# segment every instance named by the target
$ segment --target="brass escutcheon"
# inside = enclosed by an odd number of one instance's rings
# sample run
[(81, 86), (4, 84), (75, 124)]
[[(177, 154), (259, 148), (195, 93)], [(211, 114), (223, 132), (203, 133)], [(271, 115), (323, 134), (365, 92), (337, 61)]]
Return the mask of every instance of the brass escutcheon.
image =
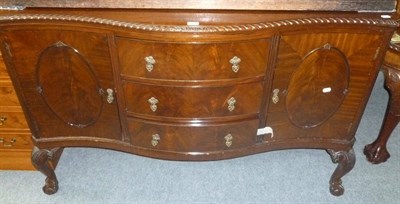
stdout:
[(154, 66), (155, 62), (156, 63), (155, 59), (151, 56), (148, 56), (144, 58), (146, 63), (146, 68), (148, 72), (151, 72), (153, 70)]
[(113, 103), (114, 99), (114, 93), (113, 95), (114, 91), (111, 89), (109, 88), (106, 90), (107, 94), (107, 101), (109, 104)]
[(236, 99), (234, 97), (230, 97), (232, 98), (229, 98), (227, 102), (228, 104), (228, 109), (231, 113), (235, 108)]
[(240, 64), (241, 60), (239, 57), (235, 56), (232, 58), (231, 58), (229, 62), (232, 64), (232, 71), (236, 73), (239, 71), (240, 67), (239, 62)]
[(228, 147), (230, 147), (232, 145), (233, 141), (231, 140), (233, 140), (233, 136), (230, 134), (229, 134), (224, 137), (225, 141), (225, 145)]
[(152, 98), (148, 99), (148, 101), (150, 104), (150, 108), (154, 113), (157, 109), (157, 105), (155, 105), (159, 102), (158, 99), (154, 98), (156, 97), (150, 97)]
[(160, 138), (159, 134), (153, 134), (152, 137), (151, 143), (153, 147), (157, 146), (160, 140)]
[[(104, 89), (100, 88), (98, 92), (101, 96), (106, 97), (106, 101), (110, 104), (113, 103), (115, 98), (114, 97), (114, 93), (113, 89), (109, 88), (105, 90), (107, 91), (104, 91)], [(42, 92), (40, 87), (39, 93)]]
[(276, 104), (279, 102), (279, 96), (278, 95), (280, 90), (278, 89), (274, 89), (273, 92), (272, 101), (275, 105)]

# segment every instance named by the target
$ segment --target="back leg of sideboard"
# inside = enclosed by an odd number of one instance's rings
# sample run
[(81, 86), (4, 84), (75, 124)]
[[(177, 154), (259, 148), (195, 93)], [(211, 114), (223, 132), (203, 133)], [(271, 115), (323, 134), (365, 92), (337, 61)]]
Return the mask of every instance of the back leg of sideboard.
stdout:
[(344, 192), (344, 187), (342, 186), (342, 182), (341, 178), (353, 169), (356, 160), (355, 158), (355, 154), (353, 148), (352, 148), (348, 151), (343, 151), (327, 150), (331, 157), (333, 162), (338, 164), (337, 168), (335, 170), (332, 175), (329, 184), (330, 182), (330, 191), (332, 195), (339, 196), (343, 194)]
[(36, 145), (33, 149), (32, 154), (32, 162), (36, 169), (43, 173), (46, 177), (45, 184), (43, 187), (44, 194), (45, 193), (49, 195), (56, 193), (58, 190), (58, 181), (54, 170), (55, 170), (56, 167), (63, 150), (63, 148), (43, 149), (39, 149)]
[(389, 100), (384, 119), (380, 132), (377, 138), (374, 142), (370, 144), (365, 146), (364, 151), (368, 161), (374, 164), (378, 164), (386, 161), (390, 156), (389, 152), (387, 150), (386, 146), (389, 139), (394, 129), (398, 124), (400, 120), (400, 72), (399, 68), (393, 68), (384, 66), (383, 70), (385, 77), (385, 87), (389, 93)]

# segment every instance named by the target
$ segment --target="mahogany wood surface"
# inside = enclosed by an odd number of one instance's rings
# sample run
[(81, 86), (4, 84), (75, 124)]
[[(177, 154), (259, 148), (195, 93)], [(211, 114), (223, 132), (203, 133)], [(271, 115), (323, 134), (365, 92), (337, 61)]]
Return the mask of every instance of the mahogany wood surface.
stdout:
[[(214, 160), (225, 159), (280, 149), (299, 148), (326, 149), (338, 165), (331, 178), (330, 187), (332, 195), (342, 195), (341, 178), (353, 168), (355, 161), (353, 149), (354, 136), (373, 86), (391, 36), (398, 24), (395, 20), (383, 18), (378, 14), (306, 12), (219, 11), (187, 10), (114, 10), (28, 9), (24, 11), (0, 11), (0, 47), (33, 136), (34, 149), (32, 160), (37, 169), (47, 176), (44, 192), (50, 194), (57, 192), (58, 183), (54, 170), (64, 147), (95, 147), (112, 149), (150, 157), (174, 160)], [(199, 25), (190, 24), (197, 21)]]
[(112, 0), (93, 0), (89, 1), (73, 0), (64, 1), (56, 0), (51, 1), (45, 0), (37, 0), (33, 1), (23, 0), (3, 0), (0, 6), (8, 7), (12, 6), (33, 7), (43, 7), (78, 8), (135, 8), (180, 9), (221, 9), (254, 10), (320, 10), (353, 11), (357, 11), (361, 10), (366, 11), (374, 11), (379, 12), (381, 11), (392, 12), (395, 6), (396, 0), (291, 0), (289, 4), (286, 0), (243, 0), (239, 1), (225, 0), (169, 0), (167, 4), (162, 0)]
[[(145, 41), (129, 40), (118, 38), (116, 40), (121, 69), (121, 75), (129, 79), (136, 80), (143, 78), (148, 78), (156, 80), (200, 80), (204, 81), (211, 80), (223, 79), (227, 80), (241, 78), (253, 78), (257, 76), (261, 76), (265, 73), (266, 63), (264, 59), (268, 56), (268, 48), (270, 43), (268, 39), (261, 39), (252, 41), (224, 42), (212, 44), (196, 43), (198, 44), (178, 43), (161, 43), (157, 41)], [(232, 72), (232, 65), (229, 61), (234, 57), (229, 54), (234, 53), (239, 56), (241, 60), (239, 68), (240, 71)], [(155, 60), (154, 68), (150, 72), (145, 69), (139, 69), (146, 66), (145, 57), (152, 56)]]

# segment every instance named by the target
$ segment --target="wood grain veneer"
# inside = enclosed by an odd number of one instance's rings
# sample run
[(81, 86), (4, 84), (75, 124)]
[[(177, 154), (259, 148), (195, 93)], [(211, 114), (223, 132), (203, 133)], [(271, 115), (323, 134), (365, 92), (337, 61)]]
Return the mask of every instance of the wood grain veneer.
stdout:
[(380, 14), (374, 13), (338, 12), (305, 12), (177, 10), (165, 10), (27, 9), (23, 11), (5, 11), (0, 13), (0, 47), (32, 133), (34, 146), (32, 160), (37, 169), (47, 176), (44, 192), (50, 194), (57, 192), (58, 182), (54, 170), (64, 147), (95, 147), (112, 149), (150, 157), (174, 160), (220, 160), (280, 149), (301, 148), (326, 149), (338, 166), (330, 180), (330, 190), (333, 195), (343, 195), (344, 189), (340, 179), (353, 168), (355, 161), (353, 146), (355, 140), (354, 136), (370, 94), (392, 34), (399, 25), (394, 19), (382, 18)]

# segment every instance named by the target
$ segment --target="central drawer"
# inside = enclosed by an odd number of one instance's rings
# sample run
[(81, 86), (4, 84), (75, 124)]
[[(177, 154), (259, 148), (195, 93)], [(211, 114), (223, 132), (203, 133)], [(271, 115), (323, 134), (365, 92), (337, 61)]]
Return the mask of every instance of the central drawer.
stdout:
[(140, 121), (142, 120), (128, 119), (128, 126), (132, 144), (136, 146), (148, 149), (176, 152), (202, 152), (223, 151), (244, 148), (256, 144), (256, 135), (258, 124), (258, 120), (252, 120), (241, 122), (209, 126), (196, 126), (173, 124), (154, 123)]
[(247, 41), (212, 43), (205, 44), (199, 43), (170, 43), (134, 40), (134, 39), (117, 38), (116, 41), (120, 66), (121, 75), (126, 77), (179, 80), (207, 80), (226, 79), (249, 78), (264, 75), (266, 69), (270, 43), (270, 39), (260, 39)]
[(128, 114), (132, 114), (137, 117), (143, 114), (150, 116), (155, 116), (187, 118), (203, 118), (228, 116), (249, 115), (253, 115), (258, 113), (261, 105), (263, 83), (259, 82), (232, 86), (216, 87), (200, 87), (184, 86), (180, 87), (172, 86), (163, 86), (134, 83), (125, 81), (123, 84), (126, 104), (126, 110)]

